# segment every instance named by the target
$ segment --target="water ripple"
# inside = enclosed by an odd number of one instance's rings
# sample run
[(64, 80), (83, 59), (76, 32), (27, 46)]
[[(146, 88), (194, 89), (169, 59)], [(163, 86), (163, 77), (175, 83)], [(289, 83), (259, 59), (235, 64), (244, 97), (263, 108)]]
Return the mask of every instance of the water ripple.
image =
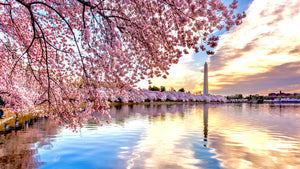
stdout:
[(70, 130), (56, 126), (53, 122), (45, 120), (37, 123), (23, 131), (0, 136), (0, 166), (7, 167), (11, 166), (15, 167), (20, 164), (27, 163), (36, 168), (147, 168), (221, 168), (226, 168), (230, 169), (241, 168), (300, 168), (300, 105), (295, 105), (282, 107), (273, 105), (227, 104), (181, 104), (177, 105), (155, 105), (147, 106), (143, 105), (125, 106), (111, 109), (112, 122), (101, 127), (92, 122), (80, 129), (78, 133), (74, 133)]

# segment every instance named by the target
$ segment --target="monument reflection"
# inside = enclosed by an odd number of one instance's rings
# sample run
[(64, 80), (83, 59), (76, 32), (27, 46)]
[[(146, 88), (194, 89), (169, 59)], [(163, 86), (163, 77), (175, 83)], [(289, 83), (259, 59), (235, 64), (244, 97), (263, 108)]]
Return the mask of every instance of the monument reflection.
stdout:
[[(207, 104), (203, 104), (203, 125), (204, 123), (203, 127), (204, 125), (203, 129), (204, 127), (203, 131), (204, 133), (203, 136), (204, 134), (204, 138), (203, 140), (207, 143), (208, 133), (208, 106)], [(207, 144), (204, 144), (205, 148), (207, 145)]]
[[(278, 166), (281, 168), (298, 168), (300, 165), (300, 144), (299, 140), (300, 132), (300, 126), (296, 121), (300, 122), (300, 114), (294, 114), (290, 111), (298, 111), (293, 107), (287, 107), (283, 110), (281, 105), (275, 109), (273, 105), (228, 104), (219, 105), (209, 104), (187, 105), (162, 105), (158, 106), (154, 105), (148, 106), (137, 105), (132, 107), (131, 112), (136, 112), (130, 116), (148, 116), (147, 124), (140, 140), (137, 145), (131, 148), (132, 152), (127, 152), (127, 157), (120, 155), (120, 158), (127, 160), (128, 168), (169, 168), (195, 168), (199, 167), (208, 168), (227, 168), (231, 169), (238, 168), (273, 168)], [(204, 151), (199, 151), (195, 145), (201, 143)], [(208, 160), (214, 163), (206, 166)]]
[(229, 104), (203, 104), (199, 103), (191, 104), (182, 103), (180, 104), (168, 104), (130, 105), (112, 107), (110, 113), (112, 117), (110, 124), (105, 124), (101, 126), (90, 121), (84, 128), (80, 129), (80, 133), (74, 133), (70, 130), (58, 127), (53, 122), (46, 120), (27, 127), (23, 130), (13, 132), (9, 134), (0, 136), (0, 168), (62, 168), (71, 165), (75, 168), (126, 168), (211, 168), (224, 168), (228, 169), (243, 168), (300, 168), (300, 105), (284, 106), (271, 105)]
[[(113, 111), (112, 115), (121, 121), (125, 123), (128, 117), (129, 112), (136, 112), (130, 116), (146, 116), (145, 125), (145, 129), (141, 135), (140, 141), (133, 147), (127, 148), (119, 153), (119, 158), (126, 160), (127, 168), (194, 168), (205, 167), (206, 161), (213, 158), (214, 154), (209, 152), (207, 147), (208, 139), (208, 104), (176, 104), (172, 105), (151, 105), (147, 106), (141, 105), (136, 105), (129, 109), (125, 106), (123, 110), (122, 109), (118, 110), (118, 113)], [(214, 163), (215, 167), (217, 167), (219, 163)], [(125, 149), (123, 147), (119, 149)]]

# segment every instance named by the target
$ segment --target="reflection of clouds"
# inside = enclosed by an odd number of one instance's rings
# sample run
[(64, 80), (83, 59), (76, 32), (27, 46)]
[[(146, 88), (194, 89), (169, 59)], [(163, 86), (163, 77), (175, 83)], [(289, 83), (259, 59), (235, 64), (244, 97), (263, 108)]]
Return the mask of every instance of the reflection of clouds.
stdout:
[(140, 136), (140, 140), (129, 146), (120, 145), (118, 157), (126, 163), (128, 168), (216, 168), (220, 167), (232, 169), (239, 168), (299, 168), (300, 164), (300, 106), (291, 104), (290, 105), (228, 104), (195, 104), (193, 105), (183, 104), (177, 105), (138, 105), (121, 107), (113, 109), (112, 116), (126, 124), (126, 129), (130, 122), (136, 124), (138, 118), (143, 120), (142, 124), (143, 130)]
[[(177, 168), (182, 167), (189, 168), (193, 168), (194, 165), (201, 161), (193, 158), (194, 152), (191, 148), (191, 144), (181, 148), (176, 145), (181, 143), (181, 139), (186, 134), (184, 128), (181, 123), (176, 120), (180, 121), (180, 117), (176, 116), (171, 116), (167, 117), (167, 121), (161, 122), (162, 121), (154, 122), (156, 124), (149, 126), (143, 135), (141, 140), (134, 148), (133, 152), (135, 155), (140, 154), (138, 159), (136, 159), (133, 161), (136, 166), (142, 164), (146, 167), (157, 168)], [(170, 118), (174, 119), (171, 121), (168, 119)], [(138, 168), (140, 167), (134, 166)]]
[[(203, 130), (202, 114), (196, 113), (199, 109), (195, 108), (194, 105), (181, 104), (177, 105), (137, 105), (133, 107), (135, 112), (141, 115), (147, 115), (149, 122), (137, 145), (133, 147), (131, 151), (124, 149), (119, 155), (120, 158), (127, 160), (127, 168), (199, 168), (194, 165), (202, 163), (200, 159), (195, 158), (195, 152), (192, 143), (183, 141), (185, 140), (190, 132), (198, 132), (200, 135)], [(126, 114), (125, 112), (120, 114)]]
[(59, 162), (61, 157), (60, 155), (56, 155), (54, 159), (53, 160), (54, 163)]
[[(260, 112), (255, 106), (252, 111), (248, 106), (242, 105), (244, 106), (235, 108), (235, 110), (231, 109), (215, 109), (214, 112), (210, 114), (210, 126), (210, 139), (208, 146), (218, 155), (215, 157), (221, 161), (221, 166), (225, 168), (274, 168), (275, 165), (278, 168), (296, 168), (300, 166), (300, 148), (299, 137), (300, 133), (299, 131), (300, 127), (298, 122), (300, 122), (300, 117), (293, 114), (284, 114), (286, 117), (281, 117), (269, 113), (272, 111), (278, 111), (278, 109), (265, 109), (264, 107), (260, 107)], [(288, 124), (294, 125), (293, 128), (286, 126)], [(241, 114), (233, 114), (239, 111), (240, 109)], [(258, 116), (252, 115), (254, 113), (260, 114)], [(281, 113), (289, 112), (285, 110), (285, 111)]]
[[(242, 93), (246, 94), (259, 92), (267, 89), (268, 87), (274, 89), (280, 87), (284, 88), (289, 85), (299, 84), (299, 80), (295, 81), (294, 79), (299, 79), (299, 67), (294, 71), (285, 71), (290, 67), (284, 67), (288, 64), (299, 65), (300, 55), (299, 51), (300, 33), (298, 30), (300, 29), (300, 9), (299, 11), (300, 1), (296, 0), (276, 1), (268, 0), (262, 1), (258, 0), (254, 0), (247, 11), (247, 16), (244, 20), (243, 24), (239, 26), (234, 30), (224, 35), (220, 41), (219, 45), (216, 50), (216, 55), (210, 58), (210, 82), (213, 93), (223, 94)], [(286, 79), (282, 74), (278, 75), (277, 72), (287, 72), (290, 79)], [(249, 80), (249, 77), (253, 78), (257, 76), (256, 80)], [(272, 83), (272, 86), (269, 86), (265, 83)], [(247, 87), (243, 88), (245, 84)], [(292, 88), (290, 91), (294, 91)]]
[(218, 154), (217, 158), (222, 161), (221, 166), (225, 168), (261, 168), (259, 167), (268, 168), (273, 168), (275, 166), (279, 168), (286, 168), (290, 165), (291, 168), (295, 168), (300, 165), (299, 154), (299, 147), (296, 143), (291, 140), (281, 140), (285, 138), (274, 138), (273, 136), (263, 132), (259, 130), (244, 131), (246, 128), (240, 128), (239, 131), (222, 131), (219, 137), (215, 137), (214, 141), (218, 142), (220, 145), (211, 146), (216, 154)]

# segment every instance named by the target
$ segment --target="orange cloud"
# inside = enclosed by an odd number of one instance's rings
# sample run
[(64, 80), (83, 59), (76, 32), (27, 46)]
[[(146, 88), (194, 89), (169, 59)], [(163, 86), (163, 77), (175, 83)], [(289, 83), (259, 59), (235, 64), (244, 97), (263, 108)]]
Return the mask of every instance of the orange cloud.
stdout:
[[(265, 83), (270, 82), (275, 83), (269, 89), (284, 88), (300, 82), (296, 80), (297, 77), (299, 80), (299, 69), (293, 69), (289, 67), (281, 66), (288, 64), (291, 66), (300, 61), (300, 51), (299, 47), (300, 41), (300, 15), (299, 11), (300, 1), (295, 0), (279, 1), (268, 0), (264, 1), (254, 0), (247, 11), (247, 16), (242, 24), (232, 31), (223, 35), (216, 50), (216, 55), (210, 58), (210, 84), (214, 86), (211, 92), (219, 94), (241, 93), (248, 94), (267, 90)], [(285, 78), (285, 74), (274, 74), (285, 70), (277, 70), (279, 69), (292, 69), (294, 72), (288, 72), (289, 79)], [(236, 87), (247, 83), (247, 88), (241, 86), (238, 90)], [(252, 81), (247, 80), (251, 78)], [(284, 78), (285, 83), (282, 82)], [(264, 74), (265, 76), (260, 76)]]

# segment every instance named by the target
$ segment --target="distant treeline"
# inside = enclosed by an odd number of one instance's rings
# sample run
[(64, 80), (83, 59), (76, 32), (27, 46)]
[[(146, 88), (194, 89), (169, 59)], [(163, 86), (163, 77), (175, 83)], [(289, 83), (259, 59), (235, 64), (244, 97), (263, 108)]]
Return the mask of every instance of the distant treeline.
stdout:
[[(166, 87), (164, 86), (160, 86), (160, 88), (156, 86), (151, 86), (151, 84), (148, 88), (148, 90), (153, 91), (158, 91), (162, 92), (166, 91)], [(177, 91), (180, 92), (185, 92), (185, 89), (183, 88), (181, 88)], [(171, 91), (175, 91), (176, 92), (175, 88), (172, 87), (168, 90)]]

